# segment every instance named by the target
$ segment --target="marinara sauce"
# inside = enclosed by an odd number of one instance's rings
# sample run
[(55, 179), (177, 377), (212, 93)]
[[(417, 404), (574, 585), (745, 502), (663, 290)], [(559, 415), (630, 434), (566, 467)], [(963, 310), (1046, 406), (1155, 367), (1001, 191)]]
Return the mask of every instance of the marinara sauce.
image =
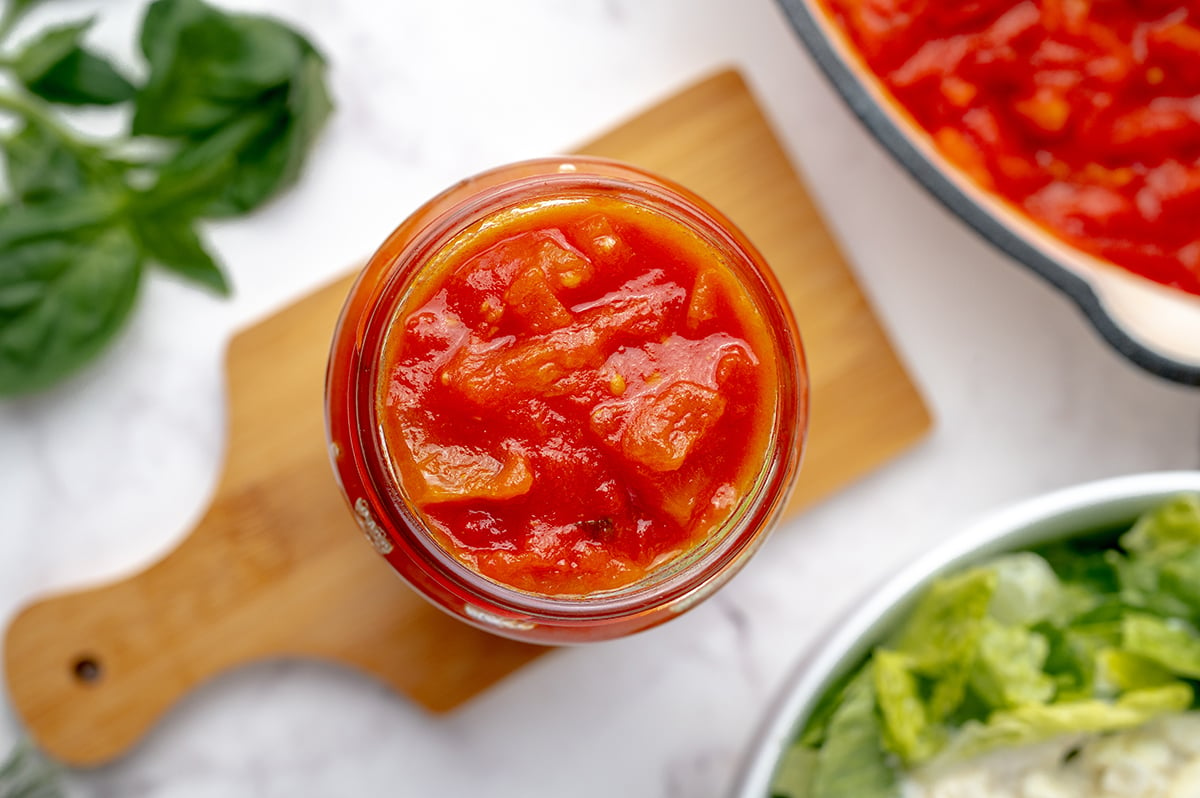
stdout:
[(1200, 295), (1200, 40), (1200, 5), (1173, 0), (976, 0), (942, 3), (925, 0), (821, 0), (857, 47), (863, 59), (901, 105), (930, 136), (939, 151), (981, 187), (1003, 197), (1051, 233), (1081, 249), (1162, 284)]
[(546, 642), (602, 639), (638, 630), (683, 610), (728, 578), (755, 546), (782, 506), (798, 464), (806, 421), (806, 375), (794, 323), (774, 278), (744, 236), (701, 199), (652, 175), (607, 161), (572, 159), (532, 162), (499, 169), (454, 188), (417, 213), (377, 253), (352, 291), (335, 339), (328, 381), (329, 426), (335, 470), (367, 536), (403, 575), (432, 601), (484, 628), (523, 639)]

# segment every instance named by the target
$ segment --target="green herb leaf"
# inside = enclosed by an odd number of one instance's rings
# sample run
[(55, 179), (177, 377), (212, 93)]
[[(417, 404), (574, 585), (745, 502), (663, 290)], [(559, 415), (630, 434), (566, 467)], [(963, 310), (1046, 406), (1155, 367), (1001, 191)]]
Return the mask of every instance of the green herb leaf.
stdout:
[[(14, 231), (6, 229), (20, 210), (52, 215), (55, 202), (10, 209), (0, 217), (0, 241), (8, 232), (0, 276), (0, 396), (40, 390), (79, 368), (104, 347), (124, 323), (134, 300), (141, 273), (142, 254), (131, 234), (121, 226), (93, 231), (84, 227), (67, 236), (28, 234), (37, 227), (28, 212)], [(43, 221), (39, 229), (50, 231), (54, 225)]]
[(83, 22), (54, 27), (46, 31), (30, 43), (17, 57), (13, 66), (14, 72), (23, 85), (32, 93), (52, 102), (74, 105), (112, 105), (132, 99), (135, 92), (134, 86), (105, 59), (84, 48), (79, 42), (93, 22), (89, 19)]
[(252, 211), (297, 181), (311, 148), (333, 108), (324, 80), (325, 63), (315, 51), (310, 51), (305, 57), (296, 76), (275, 113), (274, 118), (257, 137), (236, 155), (236, 165), (224, 190), (209, 208), (209, 213), (216, 216), (238, 215)]
[(0, 207), (0, 251), (33, 241), (50, 237), (73, 235), (89, 229), (107, 225), (122, 212), (121, 198), (111, 191), (93, 190), (55, 197), (35, 204)]
[(17, 746), (7, 760), (0, 767), (0, 796), (7, 798), (60, 798), (64, 793), (59, 783), (60, 773), (59, 769), (45, 758), (30, 744), (22, 743)]
[(223, 296), (229, 296), (230, 287), (224, 274), (203, 244), (194, 228), (194, 222), (189, 216), (162, 212), (133, 216), (135, 234), (142, 248), (150, 259), (169, 270), (187, 279), (198, 283)]
[(104, 58), (83, 48), (76, 48), (39, 80), (26, 84), (30, 91), (52, 102), (71, 105), (114, 105), (133, 98), (135, 87)]
[(18, 78), (26, 85), (41, 78), (77, 48), (83, 36), (93, 23), (92, 18), (80, 22), (57, 26), (47, 29), (27, 44), (13, 62), (13, 69)]
[(148, 10), (143, 27), (142, 48), (151, 67), (150, 79), (137, 98), (133, 132), (181, 139), (179, 151), (162, 166), (159, 189), (177, 194), (182, 183), (194, 186), (197, 197), (208, 196), (204, 216), (233, 216), (255, 209), (297, 180), (312, 144), (333, 108), (325, 82), (326, 63), (308, 41), (278, 22), (266, 18), (224, 14), (197, 0), (158, 0)]
[(9, 190), (15, 200), (21, 203), (33, 202), (51, 195), (69, 193), (81, 189), (85, 183), (85, 169), (73, 152), (64, 145), (62, 141), (42, 125), (34, 121), (28, 121), (15, 136), (8, 140), (5, 153)]
[(29, 10), (38, 5), (48, 0), (10, 0), (8, 4), (9, 13), (12, 17), (17, 18), (23, 15)]
[(195, 216), (204, 213), (224, 195), (238, 165), (238, 154), (272, 125), (272, 119), (268, 112), (260, 110), (242, 116), (230, 122), (203, 139), (181, 148), (176, 154), (159, 168), (157, 181), (153, 190), (155, 201), (165, 206), (187, 206)]
[(274, 93), (283, 93), (301, 63), (303, 40), (280, 23), (260, 17), (225, 14), (197, 0), (158, 0), (149, 7), (143, 26), (142, 48), (150, 67), (150, 77), (138, 95), (133, 123), (134, 134), (196, 137), (215, 129)]
[[(325, 81), (326, 64), (313, 45), (286, 25), (266, 17), (226, 13), (199, 0), (155, 0), (144, 17), (139, 39), (150, 69), (146, 85), (138, 91), (110, 63), (83, 46), (91, 20), (46, 28), (19, 51), (12, 63), (13, 74), (26, 91), (0, 91), (0, 113), (16, 118), (15, 133), (0, 139), (8, 178), (0, 205), (0, 396), (37, 390), (72, 372), (102, 349), (122, 325), (135, 298), (144, 263), (150, 261), (223, 295), (230, 291), (226, 277), (196, 231), (196, 221), (205, 216), (241, 214), (260, 206), (296, 181), (313, 142), (332, 109)], [(58, 122), (46, 101), (77, 104), (112, 104), (133, 100), (132, 132), (165, 139), (146, 161), (121, 155), (123, 142), (86, 141)], [(0, 19), (0, 37), (38, 0), (9, 0)]]

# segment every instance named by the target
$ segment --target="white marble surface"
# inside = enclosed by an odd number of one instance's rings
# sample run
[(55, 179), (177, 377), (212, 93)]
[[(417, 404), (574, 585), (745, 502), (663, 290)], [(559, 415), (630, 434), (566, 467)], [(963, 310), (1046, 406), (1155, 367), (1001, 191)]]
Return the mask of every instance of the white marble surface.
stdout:
[[(1200, 394), (1152, 379), (1113, 355), (1064, 299), (984, 245), (931, 201), (873, 143), (815, 71), (771, 0), (399, 0), (228, 0), (228, 5), (272, 11), (307, 29), (329, 55), (339, 109), (301, 186), (252, 220), (213, 226), (210, 236), (233, 274), (237, 297), (221, 302), (158, 274), (150, 278), (134, 320), (115, 348), (94, 367), (52, 393), (0, 406), (0, 621), (44, 591), (115, 576), (164, 554), (196, 519), (213, 491), (224, 444), (222, 349), (232, 333), (331, 278), (367, 254), (406, 213), (450, 181), (493, 164), (567, 149), (685, 84), (729, 63), (744, 70), (832, 224), (936, 415), (937, 430), (921, 447), (779, 530), (758, 557), (719, 596), (671, 625), (624, 641), (555, 653), (448, 717), (431, 717), (367, 678), (316, 663), (271, 662), (223, 677), (185, 700), (132, 754), (111, 766), (71, 775), (72, 793), (82, 796), (558, 796), (724, 796), (755, 727), (798, 654), (868, 586), (975, 515), (1007, 501), (1082, 480), (1137, 471), (1200, 466)], [(95, 41), (132, 65), (131, 33), (142, 0), (60, 0), (38, 10), (42, 19), (104, 8)], [(20, 733), (10, 711), (0, 718), (0, 750)]]

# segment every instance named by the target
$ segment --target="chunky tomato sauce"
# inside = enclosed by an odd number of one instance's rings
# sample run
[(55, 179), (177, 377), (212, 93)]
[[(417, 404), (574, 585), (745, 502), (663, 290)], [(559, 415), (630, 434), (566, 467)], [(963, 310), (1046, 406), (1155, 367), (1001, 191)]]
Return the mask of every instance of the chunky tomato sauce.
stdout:
[(958, 3), (929, 0), (822, 0), (859, 48), (865, 61), (933, 140), (940, 151), (980, 185), (1010, 201), (1055, 235), (1083, 249), (1160, 283), (1200, 295), (1200, 6), (1178, 0), (967, 0)]
[(762, 319), (729, 268), (699, 236), (658, 212), (622, 200), (591, 197), (537, 201), (487, 218), (449, 244), (433, 261), (396, 316), (384, 349), (378, 406), (380, 431), (399, 483), (447, 550), (478, 573), (518, 589), (546, 595), (579, 595), (621, 587), (697, 546), (736, 509), (763, 467), (773, 421), (776, 362)]

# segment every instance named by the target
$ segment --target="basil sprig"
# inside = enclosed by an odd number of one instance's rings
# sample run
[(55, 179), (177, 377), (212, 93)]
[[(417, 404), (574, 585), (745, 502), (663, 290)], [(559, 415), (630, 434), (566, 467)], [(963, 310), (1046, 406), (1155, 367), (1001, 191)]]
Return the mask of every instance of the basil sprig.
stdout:
[[(197, 229), (199, 219), (240, 216), (257, 209), (296, 182), (317, 136), (332, 110), (323, 57), (305, 37), (276, 19), (224, 12), (198, 0), (155, 0), (141, 22), (140, 47), (148, 68), (140, 86), (84, 42), (92, 19), (43, 29), (13, 52), (5, 47), (10, 29), (28, 9), (48, 0), (9, 0), (0, 19), (0, 61), (10, 74), (9, 88), (0, 88), (0, 113), (16, 123), (2, 140), (6, 182), (0, 200), (0, 397), (45, 389), (79, 368), (105, 348), (127, 320), (147, 265), (155, 264), (223, 296), (230, 292), (228, 280)], [(63, 123), (57, 107), (62, 106), (132, 106), (128, 133), (104, 141), (83, 136)]]

